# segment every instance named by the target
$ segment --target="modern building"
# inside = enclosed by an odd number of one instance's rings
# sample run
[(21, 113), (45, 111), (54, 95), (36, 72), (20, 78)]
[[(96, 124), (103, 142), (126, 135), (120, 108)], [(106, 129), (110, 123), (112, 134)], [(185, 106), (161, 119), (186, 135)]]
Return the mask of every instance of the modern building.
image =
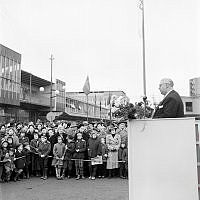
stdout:
[(189, 82), (190, 96), (191, 96), (195, 97), (200, 96), (200, 77), (196, 78), (194, 78), (189, 80)]
[(200, 97), (190, 96), (181, 96), (184, 106), (184, 112), (185, 116), (187, 116), (190, 117), (188, 116), (200, 117)]
[(1, 82), (0, 89), (0, 121), (4, 121), (6, 118), (10, 118), (15, 116), (14, 112), (16, 112), (16, 108), (20, 106), (20, 96), (21, 76), (21, 54), (18, 53), (0, 44), (0, 84)]
[(194, 78), (189, 80), (189, 90), (190, 96), (181, 96), (184, 106), (184, 112), (185, 116), (189, 116), (200, 117), (200, 77), (198, 78)]
[(53, 111), (52, 115), (59, 116), (62, 112), (65, 116), (65, 119), (72, 120), (83, 120), (88, 119), (86, 118), (95, 120), (108, 118), (107, 114), (108, 110), (102, 106), (89, 102), (87, 107), (86, 101), (67, 96), (65, 92), (65, 82), (58, 79), (56, 79), (55, 83), (51, 83), (51, 82), (21, 69), (21, 54), (18, 53), (0, 44), (0, 80), (1, 84), (0, 89), (0, 123), (12, 121), (12, 120), (19, 121), (37, 121), (37, 119), (45, 120), (51, 109)]
[[(91, 91), (89, 95), (88, 96), (88, 102), (102, 107), (104, 108), (108, 108), (109, 103), (110, 105), (110, 100), (112, 96), (120, 97), (121, 96), (126, 97), (128, 100), (129, 102), (129, 98), (127, 97), (125, 92), (121, 91)], [(86, 94), (85, 96), (84, 92), (66, 92), (66, 96), (69, 97), (74, 98), (78, 100), (85, 101), (85, 102), (87, 101)]]

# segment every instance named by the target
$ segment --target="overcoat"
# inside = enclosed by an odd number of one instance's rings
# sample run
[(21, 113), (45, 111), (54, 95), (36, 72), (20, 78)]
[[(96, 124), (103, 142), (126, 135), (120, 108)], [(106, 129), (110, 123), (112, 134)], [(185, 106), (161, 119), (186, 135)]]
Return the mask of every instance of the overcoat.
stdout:
[(116, 133), (113, 137), (112, 134), (108, 134), (106, 137), (106, 142), (108, 149), (108, 154), (107, 165), (107, 169), (114, 169), (119, 167), (118, 164), (118, 151), (121, 143), (121, 139), (120, 135)]
[(59, 159), (58, 159), (55, 157), (62, 158), (63, 155), (65, 151), (65, 144), (61, 143), (62, 144), (56, 143), (53, 148), (53, 153), (54, 157), (52, 161), (52, 164), (53, 166), (58, 165), (62, 166), (63, 164), (63, 160)]
[[(84, 159), (85, 157), (86, 145), (86, 141), (83, 139), (78, 140), (80, 139), (76, 140), (75, 145), (75, 149), (74, 158), (77, 159)], [(78, 152), (76, 151), (79, 150)]]

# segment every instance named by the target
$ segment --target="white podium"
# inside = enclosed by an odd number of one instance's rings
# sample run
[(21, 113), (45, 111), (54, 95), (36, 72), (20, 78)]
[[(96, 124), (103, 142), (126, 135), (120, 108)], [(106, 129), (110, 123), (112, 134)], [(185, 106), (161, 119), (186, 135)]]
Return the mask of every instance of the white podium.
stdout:
[(129, 157), (129, 199), (132, 200), (198, 200), (198, 191), (197, 168), (196, 143), (195, 132), (195, 118), (177, 118), (175, 119), (155, 119), (133, 120), (129, 121), (128, 126), (129, 137), (128, 141)]

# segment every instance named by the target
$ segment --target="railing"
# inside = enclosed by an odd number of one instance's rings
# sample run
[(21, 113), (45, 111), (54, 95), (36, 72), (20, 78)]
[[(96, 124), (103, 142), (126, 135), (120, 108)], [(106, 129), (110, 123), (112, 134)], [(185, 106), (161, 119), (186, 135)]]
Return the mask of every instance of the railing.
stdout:
[[(29, 97), (31, 96), (28, 94), (23, 94), (21, 91), (20, 96), (20, 102), (24, 102), (26, 103), (40, 105), (50, 107), (50, 97), (42, 96), (41, 95), (33, 96)], [(55, 105), (55, 99), (52, 99), (52, 105)]]

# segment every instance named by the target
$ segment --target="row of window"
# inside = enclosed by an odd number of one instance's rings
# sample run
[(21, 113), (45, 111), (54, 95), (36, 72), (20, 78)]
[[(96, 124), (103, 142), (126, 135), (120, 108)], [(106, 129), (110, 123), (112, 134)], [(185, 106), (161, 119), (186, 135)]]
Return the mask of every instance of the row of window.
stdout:
[(8, 79), (12, 80), (14, 82), (20, 83), (21, 81), (20, 75), (21, 77), (20, 70), (20, 63), (18, 63), (18, 62), (1, 55), (0, 58), (0, 62), (1, 76)]
[[(0, 89), (1, 89), (12, 92), (13, 93), (20, 93), (21, 76), (20, 69), (20, 65), (18, 62), (1, 55), (0, 58)], [(5, 94), (6, 96), (5, 92), (3, 97), (1, 94), (1, 97), (5, 98)], [(14, 94), (12, 94), (11, 98), (14, 98)]]
[[(86, 114), (87, 112), (87, 104), (73, 99), (67, 98), (66, 101), (66, 107), (72, 112)], [(98, 107), (94, 105), (89, 104), (88, 107), (88, 114), (91, 116), (100, 116), (100, 112), (101, 112), (101, 116), (106, 116), (108, 111), (106, 110), (108, 109)]]

